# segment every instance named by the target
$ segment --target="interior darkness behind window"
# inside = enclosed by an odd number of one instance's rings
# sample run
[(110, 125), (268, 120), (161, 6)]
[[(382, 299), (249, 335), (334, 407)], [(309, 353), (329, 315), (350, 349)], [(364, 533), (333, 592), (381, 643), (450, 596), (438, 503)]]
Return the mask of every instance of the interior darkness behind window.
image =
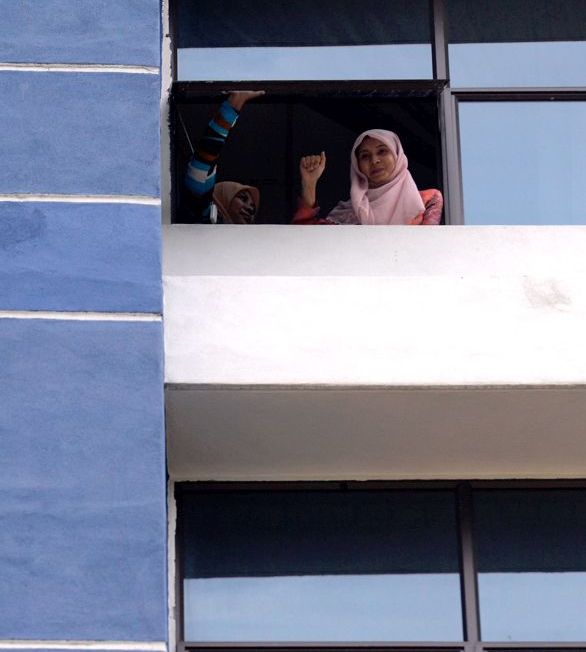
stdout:
[[(345, 91), (343, 84), (336, 83), (337, 92), (317, 93), (300, 85), (290, 85), (288, 92), (273, 89), (268, 85), (266, 97), (249, 104), (245, 107), (224, 148), (218, 170), (218, 181), (231, 180), (258, 187), (261, 191), (260, 212), (257, 223), (290, 223), (295, 210), (299, 188), (298, 164), (301, 156), (326, 151), (327, 167), (319, 186), (319, 201), (322, 214), (327, 214), (337, 202), (349, 197), (349, 154), (355, 138), (361, 131), (374, 127), (392, 130), (398, 134), (409, 159), (410, 170), (419, 188), (442, 188), (442, 178), (437, 89), (432, 82), (427, 82), (418, 89), (411, 91), (366, 91), (370, 87), (366, 82)], [(208, 121), (223, 98), (219, 91), (213, 94), (204, 88), (182, 83), (176, 90), (174, 105), (174, 173), (176, 196), (175, 222), (186, 221), (185, 210), (189, 197), (184, 184), (184, 175), (195, 142), (202, 133)]]

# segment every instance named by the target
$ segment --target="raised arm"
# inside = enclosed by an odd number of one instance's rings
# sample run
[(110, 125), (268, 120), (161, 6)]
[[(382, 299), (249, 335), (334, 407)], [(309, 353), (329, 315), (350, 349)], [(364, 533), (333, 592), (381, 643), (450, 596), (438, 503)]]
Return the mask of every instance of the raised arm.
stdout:
[(317, 182), (325, 170), (326, 162), (325, 152), (322, 151), (319, 155), (309, 155), (301, 158), (299, 167), (301, 180), (301, 194), (299, 200), (298, 205), (292, 220), (293, 224), (301, 225), (322, 224), (331, 224), (332, 222), (326, 218), (319, 218), (319, 207), (317, 207), (316, 194)]
[(325, 170), (326, 162), (326, 156), (324, 150), (318, 155), (309, 155), (301, 158), (299, 167), (301, 179), (301, 200), (307, 207), (314, 207), (316, 204), (316, 194), (317, 182)]
[(216, 180), (217, 162), (231, 130), (236, 123), (240, 112), (246, 103), (252, 99), (264, 95), (265, 91), (231, 91), (227, 99), (220, 106), (208, 124), (202, 136), (196, 143), (193, 157), (188, 163), (185, 180), (186, 185), (193, 197), (195, 211), (203, 222), (209, 220), (213, 191)]

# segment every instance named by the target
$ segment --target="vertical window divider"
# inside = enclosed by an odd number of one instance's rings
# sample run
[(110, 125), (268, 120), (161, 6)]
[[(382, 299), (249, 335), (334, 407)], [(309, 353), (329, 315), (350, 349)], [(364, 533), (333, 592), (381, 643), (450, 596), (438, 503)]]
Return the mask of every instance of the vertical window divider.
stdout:
[(445, 0), (430, 0), (432, 55), (433, 74), (434, 78), (448, 80), (448, 85), (441, 93), (439, 103), (440, 126), (443, 179), (443, 192), (445, 200), (445, 207), (446, 223), (454, 225), (464, 224), (460, 159), (459, 148), (457, 108), (456, 101), (450, 90), (449, 81), (449, 75), (448, 24)]
[(448, 79), (448, 57), (447, 34), (447, 23), (444, 0), (430, 0), (431, 33), (432, 45), (432, 62), (434, 79)]
[(464, 225), (464, 218), (461, 159), (460, 152), (459, 125), (457, 97), (452, 92), (448, 86), (440, 95), (440, 131), (442, 135), (442, 148), (443, 162), (446, 223), (452, 225)]
[(473, 652), (474, 648), (480, 641), (480, 624), (477, 577), (475, 555), (473, 540), (473, 517), (472, 490), (470, 484), (460, 484), (456, 490), (458, 532), (461, 567), (461, 588), (464, 628), (464, 637), (467, 644), (464, 652)]

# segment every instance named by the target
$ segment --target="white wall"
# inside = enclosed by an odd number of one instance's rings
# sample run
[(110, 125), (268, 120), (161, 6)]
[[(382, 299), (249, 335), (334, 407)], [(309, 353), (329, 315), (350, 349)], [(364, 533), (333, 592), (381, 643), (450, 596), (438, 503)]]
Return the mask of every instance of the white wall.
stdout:
[(165, 305), (167, 416), (170, 473), (175, 480), (399, 479), (404, 478), (573, 478), (586, 476), (586, 348), (582, 343), (586, 311), (586, 227), (454, 227), (428, 228), (171, 226), (165, 232)]
[(410, 227), (241, 227), (172, 226), (165, 231), (165, 293), (166, 381), (173, 384), (303, 385), (307, 384), (409, 386), (435, 385), (580, 384), (586, 381), (586, 347), (581, 346), (586, 314), (586, 227), (450, 227), (417, 229)]

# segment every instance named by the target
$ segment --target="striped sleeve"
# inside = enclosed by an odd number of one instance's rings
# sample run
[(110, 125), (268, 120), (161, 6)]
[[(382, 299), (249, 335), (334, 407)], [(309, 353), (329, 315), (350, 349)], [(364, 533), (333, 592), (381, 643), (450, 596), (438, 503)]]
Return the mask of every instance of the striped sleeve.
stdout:
[(197, 204), (203, 207), (203, 218), (208, 217), (216, 176), (216, 166), (222, 149), (231, 130), (238, 118), (238, 113), (226, 99), (221, 105), (216, 113), (208, 124), (202, 137), (196, 144), (193, 158), (188, 163), (185, 179), (185, 183), (188, 189), (197, 199)]

